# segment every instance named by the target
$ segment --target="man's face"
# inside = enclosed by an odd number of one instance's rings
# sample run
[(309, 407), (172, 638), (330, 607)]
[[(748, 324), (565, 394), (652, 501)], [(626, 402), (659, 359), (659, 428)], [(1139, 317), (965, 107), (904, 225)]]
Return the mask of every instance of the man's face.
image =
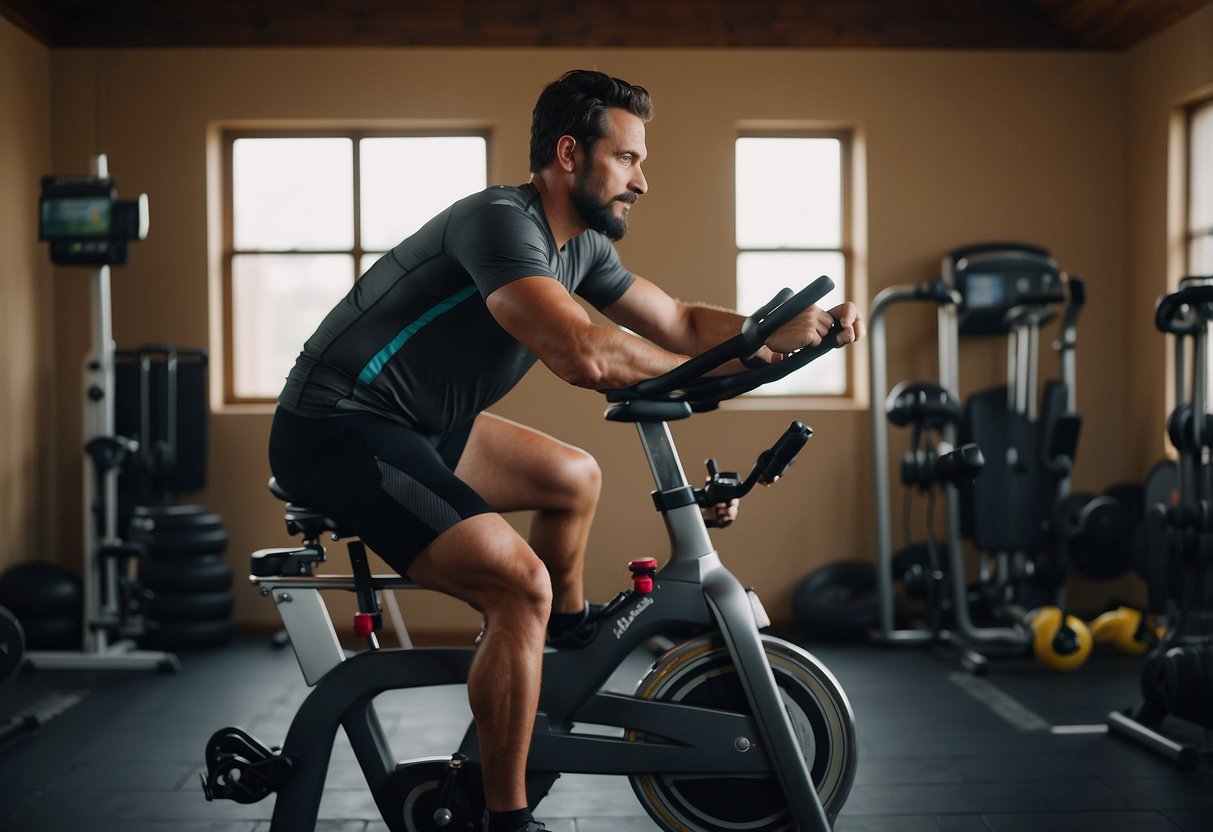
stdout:
[(647, 189), (647, 182), (640, 166), (647, 156), (644, 122), (626, 110), (613, 108), (606, 112), (606, 133), (594, 145), (590, 155), (576, 173), (571, 193), (573, 203), (587, 227), (600, 232), (613, 240), (619, 240), (627, 233), (629, 208)]

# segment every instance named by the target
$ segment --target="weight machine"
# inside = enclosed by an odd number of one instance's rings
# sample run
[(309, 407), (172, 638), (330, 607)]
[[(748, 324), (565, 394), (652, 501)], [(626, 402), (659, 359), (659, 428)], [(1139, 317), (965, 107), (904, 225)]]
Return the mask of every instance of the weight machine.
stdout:
[(81, 651), (33, 651), (26, 653), (26, 663), (33, 668), (106, 670), (179, 669), (178, 659), (171, 653), (138, 650), (132, 639), (141, 634), (141, 619), (133, 614), (128, 577), (131, 561), (140, 555), (139, 547), (127, 543), (118, 536), (118, 474), (127, 456), (139, 452), (138, 441), (115, 434), (115, 346), (112, 333), (110, 266), (126, 263), (129, 243), (145, 239), (148, 231), (148, 201), (145, 193), (134, 200), (118, 200), (115, 181), (109, 176), (106, 155), (94, 157), (91, 176), (44, 176), (40, 204), (39, 240), (48, 241), (52, 262), (58, 265), (92, 267), (91, 296), (91, 350), (83, 370), (84, 415), (83, 426), (86, 475), (83, 479), (83, 629)]
[(1213, 730), (1213, 463), (1213, 415), (1209, 411), (1209, 329), (1213, 316), (1213, 276), (1183, 278), (1177, 292), (1159, 298), (1154, 319), (1159, 330), (1174, 336), (1176, 406), (1168, 419), (1168, 437), (1179, 453), (1179, 504), (1156, 503), (1146, 511), (1148, 611), (1168, 623), (1166, 634), (1146, 659), (1141, 672), (1142, 703), (1135, 708), (1110, 713), (1106, 719), (1110, 732), (1128, 737), (1173, 760), (1181, 768), (1195, 768), (1203, 757), (1213, 756), (1209, 743), (1190, 742), (1167, 730), (1163, 720), (1173, 718), (1208, 731)]
[[(1066, 494), (1081, 422), (1076, 412), (1074, 351), (1077, 319), (1085, 299), (1083, 279), (1066, 276), (1044, 248), (1016, 243), (989, 243), (960, 248), (943, 257), (941, 278), (929, 283), (891, 287), (876, 295), (870, 314), (871, 427), (877, 532), (878, 640), (891, 644), (949, 643), (960, 651), (962, 661), (972, 672), (985, 672), (985, 648), (1017, 650), (1043, 646), (1026, 620), (1025, 591), (1033, 583), (1058, 584), (1065, 572), (1054, 564), (1050, 522), (1054, 503)], [(942, 488), (946, 526), (942, 547), (931, 538), (923, 558), (893, 553), (888, 423), (914, 428), (914, 447), (901, 458), (901, 484), (926, 492), (931, 501)], [(887, 376), (886, 316), (894, 305), (925, 304), (937, 307), (938, 381), (903, 382), (889, 391)], [(1007, 337), (1007, 385), (972, 395), (962, 406), (959, 390), (959, 336)], [(1038, 397), (1039, 330), (1064, 307), (1061, 336), (1055, 346), (1061, 365), (1061, 379), (1050, 382)], [(1045, 651), (1071, 657), (1081, 648), (1081, 623), (1071, 616), (1058, 615), (1043, 636)], [(926, 600), (925, 620), (900, 628), (895, 620), (895, 578)], [(971, 466), (941, 472), (936, 465), (951, 452), (977, 446), (981, 475)], [(979, 580), (970, 587), (963, 540), (971, 539), (981, 558)], [(989, 607), (995, 614), (979, 620), (974, 610)]]

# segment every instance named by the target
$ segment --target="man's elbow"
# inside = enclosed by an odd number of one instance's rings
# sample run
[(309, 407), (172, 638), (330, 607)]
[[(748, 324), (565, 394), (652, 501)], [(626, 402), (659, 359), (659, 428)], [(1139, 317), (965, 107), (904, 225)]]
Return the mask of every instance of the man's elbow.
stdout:
[(550, 369), (560, 378), (571, 385), (583, 388), (597, 390), (610, 386), (608, 374), (604, 363), (590, 356), (575, 356), (571, 355), (558, 362), (549, 364)]

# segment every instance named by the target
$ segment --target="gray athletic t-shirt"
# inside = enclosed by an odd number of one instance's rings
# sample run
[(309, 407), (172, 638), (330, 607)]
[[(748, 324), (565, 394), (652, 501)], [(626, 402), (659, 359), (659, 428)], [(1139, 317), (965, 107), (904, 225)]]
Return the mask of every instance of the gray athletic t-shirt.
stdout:
[(607, 238), (596, 231), (585, 231), (557, 250), (534, 185), (496, 186), (456, 202), (376, 262), (325, 319), (304, 346), (279, 399), (280, 406), (300, 416), (327, 416), (350, 410), (377, 412), (402, 421), (423, 434), (436, 435), (467, 422), (512, 389), (536, 360), (532, 353), (497, 324), (484, 303), (489, 294), (507, 283), (525, 276), (548, 276), (601, 310), (616, 301), (634, 281)]

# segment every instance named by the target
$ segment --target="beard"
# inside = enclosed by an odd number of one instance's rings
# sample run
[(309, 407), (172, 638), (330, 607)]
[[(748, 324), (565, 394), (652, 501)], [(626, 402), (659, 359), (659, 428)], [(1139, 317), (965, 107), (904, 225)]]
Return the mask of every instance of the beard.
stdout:
[(630, 205), (637, 201), (637, 195), (629, 191), (615, 196), (603, 202), (594, 193), (599, 190), (596, 182), (586, 175), (579, 175), (575, 181), (570, 193), (573, 204), (587, 227), (603, 234), (613, 241), (622, 240), (628, 229), (628, 219), (626, 215), (616, 215), (613, 210), (613, 203), (620, 202)]

